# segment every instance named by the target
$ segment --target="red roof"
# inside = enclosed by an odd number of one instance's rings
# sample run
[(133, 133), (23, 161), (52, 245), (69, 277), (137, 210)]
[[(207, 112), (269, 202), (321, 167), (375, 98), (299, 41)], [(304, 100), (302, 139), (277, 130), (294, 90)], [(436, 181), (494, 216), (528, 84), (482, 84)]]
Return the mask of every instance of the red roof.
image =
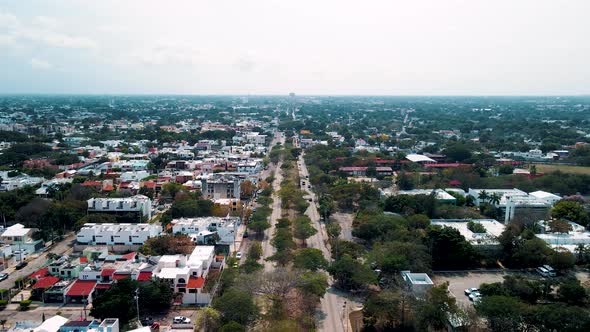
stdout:
[(81, 184), (83, 186), (93, 186), (100, 187), (102, 186), (102, 182), (98, 181), (86, 181)]
[(80, 263), (87, 263), (88, 261), (87, 257), (83, 256), (79, 258)]
[(135, 252), (131, 252), (131, 253), (126, 254), (121, 257), (125, 259), (126, 260), (131, 260), (135, 258), (136, 254)]
[(150, 271), (146, 272), (140, 272), (137, 278), (137, 281), (147, 281), (151, 280), (152, 274), (152, 272), (148, 272)]
[(201, 277), (196, 278), (192, 277), (188, 279), (189, 280), (187, 288), (195, 289), (199, 289), (202, 288), (205, 282), (205, 278)]
[(68, 291), (67, 290), (66, 296), (88, 296), (94, 290), (96, 283), (96, 281), (90, 280), (83, 280), (77, 279), (73, 284)]
[(431, 168), (449, 168), (453, 167), (470, 166), (469, 164), (457, 163), (435, 163), (437, 164), (431, 163), (433, 164), (424, 164), (424, 167)]
[(110, 268), (108, 269), (104, 269), (101, 271), (101, 275), (102, 277), (106, 276), (110, 276), (113, 275), (116, 270), (114, 269), (110, 269)]
[(111, 286), (111, 284), (97, 284), (95, 288), (98, 289), (109, 289)]
[(39, 289), (44, 288), (42, 289), (48, 288), (52, 286), (57, 283), (60, 279), (60, 278), (52, 276), (48, 276), (46, 277), (41, 278), (31, 287), (34, 289)]
[(113, 280), (119, 280), (127, 278), (129, 278), (132, 276), (129, 274), (114, 274), (113, 276)]
[(49, 272), (48, 268), (44, 268), (40, 269), (30, 275), (29, 276), (30, 279), (39, 279), (48, 275), (49, 273)]

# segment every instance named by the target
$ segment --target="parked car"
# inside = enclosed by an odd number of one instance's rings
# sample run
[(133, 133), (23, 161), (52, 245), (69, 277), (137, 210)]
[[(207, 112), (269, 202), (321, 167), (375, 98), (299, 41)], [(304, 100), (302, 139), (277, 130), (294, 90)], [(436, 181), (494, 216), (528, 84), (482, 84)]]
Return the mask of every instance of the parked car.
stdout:
[(476, 302), (480, 300), (481, 298), (481, 294), (478, 292), (473, 292), (469, 295), (469, 299), (472, 301)]
[(173, 323), (176, 324), (190, 324), (191, 322), (192, 321), (188, 318), (184, 316), (177, 316), (173, 318)]
[(22, 261), (16, 265), (15, 268), (17, 270), (19, 270), (23, 268), (29, 264), (25, 261)]
[(236, 258), (239, 259), (241, 259), (242, 255), (242, 254), (239, 250), (236, 254)]
[(472, 293), (477, 292), (479, 292), (479, 289), (477, 288), (468, 288), (467, 290), (466, 288), (464, 292), (466, 296), (468, 296)]
[(0, 281), (6, 280), (9, 276), (7, 273), (0, 273)]

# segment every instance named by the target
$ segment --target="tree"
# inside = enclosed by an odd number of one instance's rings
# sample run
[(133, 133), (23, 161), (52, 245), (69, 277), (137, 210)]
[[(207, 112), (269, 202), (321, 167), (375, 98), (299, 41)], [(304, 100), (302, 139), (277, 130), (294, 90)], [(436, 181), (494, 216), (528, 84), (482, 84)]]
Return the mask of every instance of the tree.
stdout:
[(304, 272), (301, 276), (297, 282), (296, 286), (299, 290), (303, 292), (305, 296), (314, 296), (320, 298), (324, 296), (326, 290), (329, 286), (326, 274), (318, 272)]
[(270, 223), (268, 221), (264, 220), (258, 220), (254, 221), (251, 221), (251, 222), (247, 224), (247, 228), (260, 235), (261, 234), (267, 229), (271, 227)]
[(487, 202), (490, 197), (486, 190), (482, 190), (478, 195), (478, 199), (483, 202)]
[(471, 244), (467, 242), (464, 236), (456, 229), (449, 227), (444, 227), (432, 226), (427, 230), (429, 247), (432, 254), (433, 268), (438, 269), (459, 269), (473, 266), (478, 256)]
[(195, 326), (198, 331), (211, 332), (218, 331), (220, 327), (221, 317), (221, 313), (213, 308), (208, 306), (199, 310), (199, 315), (195, 323)]
[(528, 319), (532, 325), (536, 326), (538, 331), (556, 331), (565, 332), (590, 331), (590, 314), (587, 310), (577, 306), (569, 306), (562, 304), (550, 304), (548, 305), (538, 305), (533, 307)]
[(498, 170), (499, 174), (507, 175), (512, 174), (514, 170), (514, 166), (513, 166), (509, 164), (504, 164), (500, 166)]
[(251, 198), (253, 194), (256, 189), (256, 187), (251, 181), (247, 180), (240, 183), (240, 195), (241, 199), (245, 199), (246, 200)]
[(534, 237), (531, 239), (522, 239), (513, 251), (510, 260), (512, 265), (523, 267), (537, 267), (546, 263), (548, 257), (551, 251), (546, 242), (538, 238)]
[(314, 248), (304, 248), (300, 249), (295, 253), (293, 261), (294, 267), (307, 270), (314, 271), (325, 268), (328, 264), (327, 260), (325, 259), (321, 250)]
[(311, 225), (311, 220), (306, 216), (299, 216), (294, 221), (294, 236), (305, 243), (306, 239), (314, 235), (319, 231)]
[(548, 257), (548, 263), (554, 268), (559, 271), (564, 271), (572, 269), (575, 266), (576, 258), (571, 252), (567, 251), (553, 251)]
[(569, 278), (562, 282), (559, 286), (558, 295), (559, 300), (566, 303), (574, 305), (582, 305), (588, 300), (588, 295), (585, 288), (581, 285), (579, 280), (576, 278)]
[(172, 292), (166, 282), (156, 281), (141, 284), (136, 281), (129, 278), (125, 278), (117, 281), (103, 294), (94, 299), (92, 308), (90, 313), (93, 317), (102, 319), (110, 317), (118, 317), (124, 325), (137, 316), (135, 301), (134, 297), (136, 289), (139, 289), (139, 300), (140, 314), (146, 314), (158, 312), (165, 310), (171, 306), (172, 296)]
[(448, 316), (459, 312), (455, 298), (448, 293), (448, 282), (437, 286), (434, 286), (427, 291), (425, 299), (419, 302), (417, 306), (417, 312), (416, 314), (418, 327), (422, 330), (426, 330), (430, 327), (436, 330), (441, 330), (447, 326)]
[(234, 321), (242, 325), (246, 325), (258, 316), (259, 310), (254, 301), (252, 295), (246, 292), (235, 289), (229, 289), (222, 293), (224, 294), (213, 301), (213, 308), (217, 310), (221, 313), (222, 319), (226, 323)]
[(338, 287), (347, 290), (352, 290), (361, 289), (377, 282), (377, 275), (367, 266), (354, 259), (349, 254), (343, 254), (329, 266), (328, 271), (334, 278)]
[(513, 297), (493, 295), (491, 296), (484, 296), (476, 306), (477, 312), (488, 320), (488, 324), (491, 329), (496, 332), (515, 331), (520, 331), (520, 327), (525, 324), (524, 320), (530, 308), (524, 303)]
[(261, 243), (258, 241), (253, 241), (250, 246), (249, 250), (248, 251), (248, 255), (247, 255), (249, 259), (252, 259), (256, 261), (259, 260), (263, 253)]
[(472, 156), (471, 149), (462, 143), (455, 143), (449, 146), (442, 151), (447, 157), (450, 161), (457, 162), (462, 162), (468, 159)]
[(191, 238), (184, 234), (177, 234), (173, 235), (163, 235), (148, 239), (138, 250), (143, 254), (149, 256), (172, 255), (179, 254), (183, 254), (187, 255), (191, 253), (194, 247)]
[(551, 211), (552, 217), (556, 219), (564, 219), (578, 223), (582, 225), (587, 225), (590, 219), (587, 212), (585, 211), (583, 206), (579, 202), (568, 200), (561, 200), (554, 205)]
[(570, 232), (573, 228), (571, 224), (566, 221), (558, 219), (549, 222), (549, 224), (550, 232), (559, 233), (566, 233)]
[(393, 330), (404, 323), (404, 305), (405, 299), (399, 290), (385, 290), (370, 297), (366, 302), (363, 308), (364, 323), (366, 327), (371, 327), (379, 331), (384, 331)]
[(415, 185), (414, 180), (405, 172), (400, 172), (398, 176), (397, 175), (396, 183), (399, 189), (402, 190), (409, 190), (414, 189)]

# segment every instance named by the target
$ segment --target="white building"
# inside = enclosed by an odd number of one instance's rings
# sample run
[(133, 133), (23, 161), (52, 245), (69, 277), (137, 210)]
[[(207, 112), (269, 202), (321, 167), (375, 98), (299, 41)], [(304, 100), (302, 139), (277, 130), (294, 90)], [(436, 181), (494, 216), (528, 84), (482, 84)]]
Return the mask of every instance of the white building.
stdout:
[[(502, 233), (506, 226), (503, 224), (493, 219), (431, 219), (431, 225), (438, 225), (444, 227), (450, 227), (459, 231), (462, 236), (474, 246), (494, 246), (499, 245), (498, 238)], [(482, 225), (486, 231), (485, 233), (475, 233), (468, 228), (468, 223), (471, 222)]]
[(151, 199), (143, 195), (135, 195), (135, 196), (124, 198), (92, 198), (88, 200), (88, 213), (114, 213), (119, 214), (132, 213), (136, 213), (148, 220), (151, 219), (152, 207)]
[(402, 190), (395, 192), (388, 188), (386, 189), (380, 189), (381, 195), (385, 197), (395, 195), (393, 196), (402, 195), (407, 195), (411, 196), (420, 195), (424, 195), (428, 196), (434, 193), (435, 199), (441, 202), (453, 204), (456, 204), (456, 198), (445, 191), (441, 189), (420, 189), (406, 190)]
[(173, 233), (187, 234), (193, 238), (193, 241), (199, 244), (204, 244), (208, 243), (207, 238), (215, 234), (219, 235), (219, 239), (216, 244), (230, 245), (234, 243), (237, 232), (237, 229), (240, 223), (240, 218), (227, 216), (223, 218), (217, 217), (185, 218), (175, 219), (171, 221)]
[(209, 294), (203, 291), (204, 286), (208, 272), (215, 258), (214, 246), (196, 246), (191, 255), (167, 255), (161, 256), (156, 267), (152, 273), (156, 278), (166, 280), (175, 293), (182, 293), (182, 304), (208, 304), (211, 298)]
[[(583, 245), (587, 246), (590, 245), (590, 233), (582, 226), (573, 222), (567, 222), (572, 226), (572, 230), (567, 233), (554, 233), (536, 234), (537, 237), (543, 240), (554, 249), (565, 249), (573, 253), (578, 245)], [(548, 230), (548, 222), (542, 222), (545, 226), (546, 230)]]
[(213, 175), (202, 179), (202, 193), (206, 198), (215, 200), (220, 199), (230, 198), (231, 199), (236, 198), (240, 199), (240, 185), (242, 181), (240, 177), (229, 175), (225, 175), (213, 174)]
[(425, 273), (412, 273), (409, 271), (401, 271), (401, 275), (404, 280), (413, 293), (417, 296), (423, 296), (429, 289), (433, 287), (433, 283), (429, 276)]
[[(519, 217), (535, 220), (544, 220), (548, 215), (550, 209), (559, 196), (540, 191), (534, 192), (530, 194), (518, 189), (475, 189), (469, 188), (468, 195), (472, 196), (476, 205), (481, 205), (484, 201), (480, 196), (485, 190), (489, 198), (494, 194), (500, 197), (499, 202), (494, 203), (495, 206), (503, 211), (504, 215), (503, 222), (508, 223)], [(488, 197), (487, 202), (492, 203)]]
[(262, 168), (262, 164), (260, 160), (250, 160), (248, 161), (244, 161), (237, 164), (237, 171), (240, 172), (251, 174), (256, 174), (260, 172)]
[(28, 186), (34, 186), (42, 183), (45, 179), (41, 177), (32, 177), (25, 175), (19, 175), (19, 176), (8, 178), (10, 177), (2, 177), (2, 181), (0, 184), (0, 192), (14, 190), (22, 188)]
[(162, 231), (161, 225), (140, 223), (141, 224), (119, 224), (105, 223), (101, 224), (87, 223), (80, 230), (77, 235), (77, 240), (78, 244), (95, 245), (142, 245), (149, 239), (158, 236)]

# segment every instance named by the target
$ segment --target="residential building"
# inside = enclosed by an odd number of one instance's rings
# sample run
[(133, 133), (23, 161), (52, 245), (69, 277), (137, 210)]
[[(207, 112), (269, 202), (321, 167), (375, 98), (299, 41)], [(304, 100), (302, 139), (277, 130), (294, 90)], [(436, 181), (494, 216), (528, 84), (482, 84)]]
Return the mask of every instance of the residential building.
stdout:
[(215, 246), (196, 246), (191, 255), (167, 255), (161, 256), (153, 272), (153, 277), (167, 281), (174, 293), (182, 294), (181, 304), (195, 304), (204, 305), (210, 302), (211, 296), (203, 290), (209, 269), (214, 264), (215, 258), (214, 252)]
[(213, 174), (210, 176), (202, 179), (202, 190), (203, 196), (209, 199), (228, 199), (240, 198), (240, 188), (241, 180), (238, 176), (228, 175)]
[(133, 213), (138, 215), (142, 219), (147, 220), (151, 219), (152, 211), (152, 203), (151, 199), (143, 195), (135, 195), (135, 196), (124, 198), (92, 198), (88, 200), (88, 213), (107, 213), (120, 214)]
[[(189, 235), (196, 244), (207, 244), (212, 243), (226, 245), (230, 245), (234, 243), (237, 232), (237, 229), (240, 223), (240, 218), (227, 216), (228, 217), (216, 217), (188, 218), (175, 219), (171, 221), (172, 227), (172, 232), (175, 234), (179, 233)], [(208, 239), (215, 239), (215, 234), (219, 238), (213, 242)]]
[(162, 231), (162, 226), (155, 224), (148, 224), (144, 223), (136, 224), (119, 224), (105, 223), (101, 224), (91, 223), (86, 223), (80, 230), (77, 235), (77, 243), (87, 245), (143, 245), (149, 239), (158, 236)]

